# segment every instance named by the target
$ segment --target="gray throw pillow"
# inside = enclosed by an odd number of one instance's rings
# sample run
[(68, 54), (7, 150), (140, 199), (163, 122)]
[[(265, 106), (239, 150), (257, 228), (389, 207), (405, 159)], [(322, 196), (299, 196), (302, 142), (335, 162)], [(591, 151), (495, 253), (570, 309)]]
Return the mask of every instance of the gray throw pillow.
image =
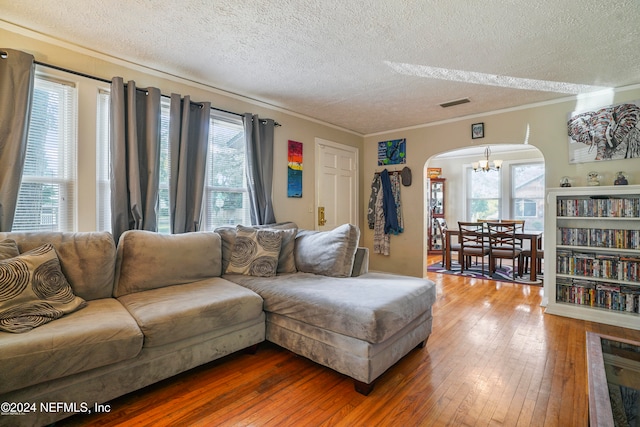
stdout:
[(74, 295), (73, 291), (61, 269), (58, 257), (53, 245), (46, 244), (14, 257), (0, 261), (0, 330), (8, 332), (19, 333), (25, 332), (63, 316), (85, 306), (86, 302), (81, 298)]
[(354, 224), (344, 224), (332, 230), (321, 232), (316, 231), (300, 230), (296, 238), (295, 249), (295, 259), (296, 267), (300, 271), (334, 277), (350, 277), (352, 270), (356, 251), (358, 246), (360, 231)]
[(235, 240), (229, 264), (225, 273), (233, 273), (263, 277), (270, 277), (276, 275), (282, 240), (282, 234), (278, 232), (265, 229), (257, 229), (248, 227), (244, 227), (239, 225), (236, 232)]
[(295, 273), (297, 270), (295, 263), (294, 251), (295, 249), (295, 239), (297, 235), (298, 228), (286, 229), (275, 229), (267, 228), (266, 230), (277, 232), (282, 236), (282, 241), (277, 270), (278, 273)]
[(19, 250), (17, 244), (14, 240), (10, 239), (7, 239), (0, 241), (0, 260), (3, 260), (15, 257), (19, 255)]

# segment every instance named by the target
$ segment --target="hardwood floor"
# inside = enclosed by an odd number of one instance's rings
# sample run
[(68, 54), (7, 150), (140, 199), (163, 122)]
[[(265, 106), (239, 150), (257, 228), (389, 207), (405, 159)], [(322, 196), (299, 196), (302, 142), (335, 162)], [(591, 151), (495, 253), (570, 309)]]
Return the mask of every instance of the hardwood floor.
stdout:
[(429, 278), (437, 283), (437, 302), (434, 307), (433, 332), (425, 348), (414, 350), (381, 377), (372, 393), (367, 397), (354, 392), (352, 381), (344, 376), (269, 343), (262, 344), (256, 355), (237, 353), (110, 402), (111, 413), (72, 417), (55, 425), (60, 426), (81, 426), (85, 425), (126, 426), (190, 425), (201, 426), (278, 426), (289, 425), (320, 426), (446, 426), (587, 426), (588, 415), (585, 336), (587, 330), (640, 341), (640, 331), (626, 329), (544, 314), (541, 305), (542, 287), (431, 274)]

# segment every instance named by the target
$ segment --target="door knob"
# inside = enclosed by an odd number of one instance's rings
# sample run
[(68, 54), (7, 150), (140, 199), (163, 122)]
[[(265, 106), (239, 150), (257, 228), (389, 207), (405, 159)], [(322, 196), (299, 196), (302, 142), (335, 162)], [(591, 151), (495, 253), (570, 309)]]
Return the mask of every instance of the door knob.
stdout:
[(320, 226), (324, 226), (326, 223), (327, 222), (325, 216), (325, 208), (323, 207), (318, 207), (318, 225)]

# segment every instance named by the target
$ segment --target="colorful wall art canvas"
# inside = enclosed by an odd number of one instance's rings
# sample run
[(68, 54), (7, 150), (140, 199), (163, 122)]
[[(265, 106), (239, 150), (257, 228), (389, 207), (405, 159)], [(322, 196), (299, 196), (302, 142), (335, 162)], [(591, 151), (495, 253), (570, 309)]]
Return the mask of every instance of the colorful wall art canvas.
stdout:
[(290, 140), (288, 142), (288, 182), (287, 197), (302, 198), (302, 182), (303, 160), (303, 143)]
[(382, 166), (398, 164), (406, 164), (406, 137), (405, 139), (401, 139), (386, 141), (382, 141), (378, 143), (378, 166)]
[(568, 118), (569, 158), (569, 163), (580, 163), (631, 158), (640, 158), (640, 100), (613, 105), (590, 111), (570, 113)]

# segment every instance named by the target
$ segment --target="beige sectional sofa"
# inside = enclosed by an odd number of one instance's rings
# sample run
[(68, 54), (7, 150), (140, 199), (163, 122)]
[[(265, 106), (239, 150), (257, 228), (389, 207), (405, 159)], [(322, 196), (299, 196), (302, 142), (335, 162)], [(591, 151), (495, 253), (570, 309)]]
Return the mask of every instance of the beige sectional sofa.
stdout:
[[(224, 228), (211, 232), (164, 235), (142, 231), (127, 231), (116, 245), (109, 233), (0, 233), (0, 242), (14, 240), (21, 255), (3, 261), (0, 253), (0, 300), (2, 295), (3, 267), (46, 243), (53, 244), (61, 270), (76, 296), (85, 300), (84, 307), (23, 333), (0, 332), (0, 400), (13, 406), (3, 406), (0, 425), (45, 425), (143, 387), (242, 349), (253, 348), (266, 339), (353, 378), (358, 391), (367, 395), (377, 377), (415, 347), (425, 343), (431, 331), (431, 307), (435, 299), (435, 287), (429, 280), (367, 272), (367, 250), (357, 247), (359, 231), (348, 224), (330, 232), (298, 231), (293, 223), (285, 223), (263, 228), (278, 240), (277, 275), (229, 274), (240, 259), (236, 256), (247, 229)], [(46, 406), (48, 402), (63, 402), (63, 406)]]

